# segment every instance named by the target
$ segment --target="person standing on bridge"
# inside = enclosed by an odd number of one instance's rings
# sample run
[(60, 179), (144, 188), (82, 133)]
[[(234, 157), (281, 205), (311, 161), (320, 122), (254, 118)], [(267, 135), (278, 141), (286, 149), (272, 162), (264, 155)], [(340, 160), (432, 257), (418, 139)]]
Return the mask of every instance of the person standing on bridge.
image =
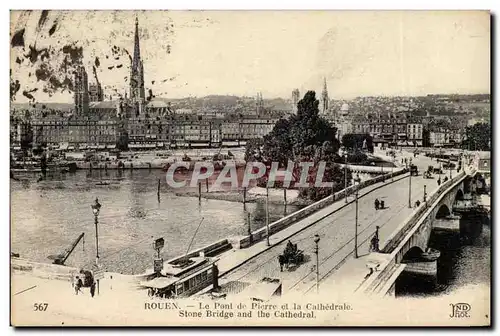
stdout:
[(371, 251), (374, 252), (379, 252), (379, 226), (376, 226), (376, 230), (374, 235), (371, 241)]
[(95, 294), (96, 284), (97, 283), (93, 282), (90, 287), (90, 291), (91, 297), (94, 297)]
[(283, 255), (279, 255), (278, 257), (278, 261), (280, 266), (280, 272), (283, 272), (284, 258), (284, 256)]
[(380, 203), (378, 199), (379, 198), (376, 198), (374, 204), (375, 202), (375, 209), (378, 210), (379, 208)]

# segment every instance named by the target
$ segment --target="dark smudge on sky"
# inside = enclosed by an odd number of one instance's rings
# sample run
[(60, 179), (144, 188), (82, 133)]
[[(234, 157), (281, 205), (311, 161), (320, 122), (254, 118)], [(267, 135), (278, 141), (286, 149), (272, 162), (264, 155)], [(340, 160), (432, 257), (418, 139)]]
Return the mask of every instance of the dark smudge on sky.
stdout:
[(43, 27), (47, 19), (48, 15), (50, 11), (48, 10), (42, 10), (42, 12), (39, 19), (38, 24), (38, 30), (41, 30)]
[(57, 28), (57, 20), (52, 26), (49, 31), (49, 36), (51, 36), (56, 32)]
[(23, 47), (25, 46), (24, 39), (25, 28), (24, 28), (17, 31), (12, 38), (11, 42), (11, 46), (14, 47)]
[(35, 92), (39, 89), (37, 88), (30, 90), (25, 90), (22, 92), (23, 96), (24, 96), (29, 99), (33, 101), (35, 100), (34, 96), (31, 93)]

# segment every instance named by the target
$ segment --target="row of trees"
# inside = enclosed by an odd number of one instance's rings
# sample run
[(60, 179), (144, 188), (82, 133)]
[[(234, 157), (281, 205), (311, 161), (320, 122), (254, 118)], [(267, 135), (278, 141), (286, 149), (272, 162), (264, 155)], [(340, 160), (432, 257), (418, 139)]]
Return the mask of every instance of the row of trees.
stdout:
[(466, 139), (462, 143), (462, 148), (465, 149), (472, 150), (487, 151), (491, 150), (491, 138), (492, 132), (491, 125), (487, 123), (478, 123), (473, 125), (466, 128)]
[[(310, 171), (308, 183), (314, 183), (315, 174), (321, 161), (326, 162), (326, 168), (324, 173), (323, 182), (333, 182), (333, 188), (310, 187), (306, 188), (299, 188), (300, 196), (312, 200), (318, 200), (344, 188), (344, 171), (335, 162), (339, 160), (338, 152), (341, 144), (336, 137), (336, 129), (331, 126), (329, 122), (319, 116), (319, 102), (316, 98), (314, 91), (308, 91), (298, 103), (297, 108), (297, 114), (291, 116), (287, 119), (280, 119), (275, 125), (272, 131), (262, 139), (255, 139), (247, 143), (245, 157), (246, 161), (257, 161), (266, 163), (269, 167), (271, 162), (278, 162), (280, 168), (286, 169), (289, 161), (294, 162), (296, 168), (300, 162), (315, 162), (314, 166)], [(264, 185), (268, 182), (265, 178), (260, 181), (260, 185)], [(294, 175), (297, 179), (300, 174), (298, 169)], [(348, 171), (348, 181), (352, 180), (351, 175)]]

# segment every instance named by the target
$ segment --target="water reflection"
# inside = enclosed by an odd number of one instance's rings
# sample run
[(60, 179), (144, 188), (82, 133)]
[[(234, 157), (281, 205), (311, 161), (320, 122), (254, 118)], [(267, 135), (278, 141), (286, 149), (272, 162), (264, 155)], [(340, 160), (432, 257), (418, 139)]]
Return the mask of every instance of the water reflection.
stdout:
[(464, 286), (475, 284), (490, 286), (491, 272), (490, 256), (491, 252), (491, 242), (490, 219), (484, 216), (468, 218), (461, 218), (461, 233), (433, 232), (429, 242), (429, 247), (441, 250), (441, 255), (438, 260), (437, 277), (436, 281), (423, 281), (422, 277), (403, 273), (396, 282), (396, 296), (401, 297), (410, 296), (423, 297), (449, 294)]
[[(204, 219), (194, 240), (192, 250), (226, 237), (245, 235), (248, 231), (247, 212), (250, 213), (252, 231), (265, 226), (265, 204), (249, 202), (244, 209), (243, 204), (234, 202), (178, 196), (164, 181), (164, 172), (157, 170), (114, 170), (104, 171), (94, 170), (50, 176), (37, 184), (35, 174), (16, 175), (21, 181), (11, 181), (11, 221), (12, 251), (26, 258), (42, 262), (51, 262), (47, 256), (61, 253), (68, 248), (80, 233), (85, 233), (84, 243), (78, 246), (68, 260), (66, 264), (80, 267), (92, 263), (95, 259), (95, 228), (90, 204), (98, 197), (102, 206), (99, 218), (99, 249), (100, 259), (106, 269), (125, 273), (138, 273), (152, 267), (152, 238), (163, 236), (166, 240), (163, 258), (168, 259), (186, 252), (187, 247), (202, 218)], [(300, 208), (296, 206), (270, 205), (270, 223)], [(162, 181), (160, 188), (160, 203), (158, 199), (158, 178)], [(109, 181), (110, 185), (96, 185), (103, 180)], [(197, 192), (197, 188), (186, 187), (187, 191)]]

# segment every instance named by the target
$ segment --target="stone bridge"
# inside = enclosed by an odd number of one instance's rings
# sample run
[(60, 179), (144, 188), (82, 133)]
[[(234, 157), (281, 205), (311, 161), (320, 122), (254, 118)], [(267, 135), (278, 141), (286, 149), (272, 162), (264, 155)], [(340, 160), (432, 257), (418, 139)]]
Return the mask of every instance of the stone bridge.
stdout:
[(373, 273), (355, 292), (379, 296), (393, 295), (395, 291), (395, 282), (400, 274), (411, 265), (404, 262), (409, 258), (422, 255), (427, 250), (430, 237), (434, 230), (444, 230), (460, 232), (460, 217), (453, 213), (454, 206), (464, 200), (471, 191), (472, 178), (477, 172), (473, 170), (467, 172), (463, 171), (458, 175), (445, 183), (428, 198), (427, 202), (422, 204), (385, 242), (380, 251), (385, 257), (377, 272)]

